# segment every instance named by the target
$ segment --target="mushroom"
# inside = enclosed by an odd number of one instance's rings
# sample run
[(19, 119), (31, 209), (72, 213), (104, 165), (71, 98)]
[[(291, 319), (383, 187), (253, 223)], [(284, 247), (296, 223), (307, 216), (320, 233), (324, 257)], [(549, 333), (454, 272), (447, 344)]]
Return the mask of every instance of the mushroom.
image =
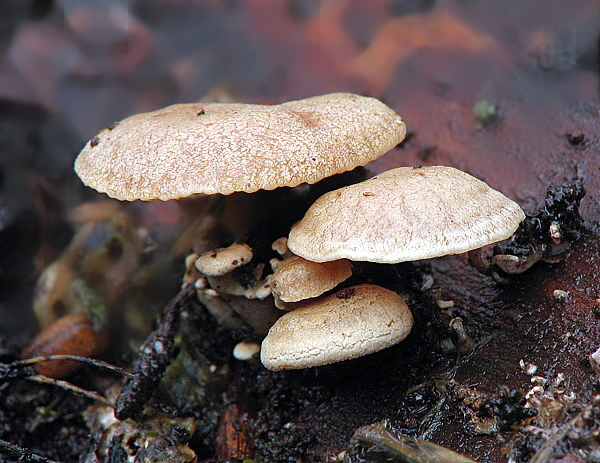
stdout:
[(206, 276), (218, 277), (229, 273), (235, 269), (251, 261), (253, 257), (253, 251), (251, 247), (244, 243), (235, 243), (226, 248), (221, 248), (207, 252), (198, 257), (195, 263), (196, 268)]
[(271, 279), (272, 293), (284, 302), (295, 302), (319, 296), (325, 292), (334, 288), (352, 275), (352, 264), (346, 259), (320, 263), (310, 261), (298, 256), (292, 256), (278, 263)]
[[(249, 263), (253, 257), (253, 249), (245, 243), (237, 242), (228, 247), (209, 251), (199, 256), (193, 253), (186, 260), (186, 274), (183, 281), (188, 281), (195, 275), (188, 269), (195, 258), (194, 267), (200, 273), (199, 278), (203, 278), (210, 288), (221, 294), (237, 296), (244, 296), (250, 299), (264, 299), (271, 294), (270, 275), (261, 279), (265, 265), (261, 263), (254, 267), (250, 279), (245, 286), (236, 276), (233, 271)], [(203, 284), (198, 290), (205, 290), (207, 285)]]
[(261, 360), (264, 366), (271, 370), (298, 369), (328, 364), (354, 358), (378, 351), (402, 341), (409, 333), (413, 325), (413, 317), (404, 300), (395, 292), (373, 284), (362, 284), (348, 288), (324, 298), (312, 301), (302, 307), (287, 313), (278, 319), (270, 329), (261, 346)]
[(277, 252), (283, 259), (289, 258), (292, 254), (289, 251), (287, 245), (287, 237), (280, 237), (273, 242), (271, 248), (272, 250)]
[(100, 132), (83, 148), (75, 162), (75, 170), (85, 184), (118, 199), (125, 200), (175, 199), (198, 193), (226, 195), (237, 191), (250, 192), (316, 182), (326, 177), (362, 166), (382, 155), (403, 140), (406, 130), (402, 119), (391, 109), (377, 99), (344, 93), (336, 93), (274, 105), (211, 103), (178, 104), (152, 112), (132, 116)]
[(246, 341), (242, 341), (235, 345), (233, 351), (233, 357), (238, 360), (250, 360), (258, 354), (260, 350), (260, 345), (255, 343)]
[[(219, 194), (224, 195), (250, 193), (286, 186), (294, 187), (304, 183), (312, 184), (324, 178), (362, 166), (384, 154), (404, 139), (406, 129), (401, 117), (377, 99), (346, 93), (337, 93), (274, 105), (258, 105), (219, 103), (201, 103), (173, 105), (163, 109), (130, 117), (100, 132), (85, 145), (75, 162), (75, 170), (85, 184), (119, 200), (166, 200), (183, 198), (200, 193), (208, 195)], [(208, 276), (198, 286), (198, 295), (213, 306), (215, 316), (228, 319), (261, 301), (247, 301), (237, 296), (237, 285), (227, 270), (220, 269), (219, 275)], [(271, 288), (266, 280), (252, 290), (256, 297), (266, 296)], [(215, 290), (217, 280), (223, 292), (234, 291), (235, 295), (225, 294), (219, 301), (220, 292)], [(199, 269), (204, 273), (202, 260)], [(267, 303), (267, 314), (272, 313)]]
[(497, 254), (492, 257), (492, 262), (501, 270), (507, 274), (519, 274), (524, 272), (530, 268), (541, 259), (543, 254), (542, 250), (538, 248), (534, 248), (529, 254), (522, 256), (518, 256), (510, 254)]
[(432, 258), (445, 255), (463, 253), (508, 238), (526, 216), (517, 204), (475, 177), (452, 167), (432, 166), (428, 167), (401, 167), (387, 171), (363, 182), (329, 192), (317, 199), (302, 219), (291, 228), (287, 246), (294, 253), (312, 261), (321, 262), (345, 258), (357, 261), (368, 261), (380, 263), (394, 263)]
[(229, 247), (207, 252), (200, 256), (193, 254), (187, 259), (186, 266), (187, 270), (183, 281), (189, 281), (195, 274), (189, 271), (190, 266), (198, 272), (195, 284), (198, 298), (221, 324), (234, 328), (240, 328), (239, 316), (259, 332), (266, 332), (279, 315), (272, 300), (265, 299), (271, 294), (270, 275), (264, 278), (262, 276), (265, 264), (259, 264), (252, 269), (252, 275), (245, 286), (233, 271), (251, 262), (253, 255), (253, 249), (245, 243), (235, 243)]

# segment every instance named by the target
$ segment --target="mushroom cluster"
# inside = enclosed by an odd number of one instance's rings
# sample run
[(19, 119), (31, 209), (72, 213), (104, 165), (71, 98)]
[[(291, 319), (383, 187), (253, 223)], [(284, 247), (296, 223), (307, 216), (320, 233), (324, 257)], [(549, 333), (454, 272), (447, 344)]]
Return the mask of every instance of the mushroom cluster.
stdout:
[[(273, 370), (310, 367), (358, 357), (402, 341), (414, 325), (411, 311), (395, 291), (362, 282), (346, 288), (342, 286), (352, 274), (353, 261), (396, 263), (470, 251), (511, 236), (524, 216), (518, 205), (475, 178), (454, 168), (436, 166), (419, 168), (401, 167), (381, 174), (366, 181), (326, 193), (315, 202), (289, 232), (289, 239), (278, 239), (272, 246), (280, 257), (264, 260), (248, 244), (234, 240), (219, 248), (188, 256), (185, 282), (195, 284), (199, 298), (220, 322), (234, 326), (242, 319), (266, 335), (260, 353), (263, 364)], [(407, 133), (403, 121), (394, 111), (376, 99), (341, 92), (276, 105), (208, 104), (175, 105), (158, 111), (133, 116), (100, 132), (84, 147), (77, 159), (74, 167), (85, 184), (120, 200), (176, 199), (200, 193), (207, 195), (229, 195), (236, 192), (252, 193), (314, 183), (326, 177), (365, 165), (399, 144)]]
[[(289, 259), (302, 259), (304, 272), (303, 281), (324, 280), (321, 266), (352, 260), (387, 264), (426, 259), (471, 251), (508, 238), (526, 216), (517, 204), (483, 182), (466, 173), (452, 167), (432, 166), (415, 168), (401, 167), (387, 171), (368, 180), (326, 193), (315, 201), (301, 220), (292, 227), (287, 242), (288, 249), (297, 256)], [(261, 357), (263, 364), (270, 369), (301, 368), (353, 358), (390, 346), (404, 339), (412, 327), (412, 316), (400, 296), (386, 297), (386, 289), (368, 285), (369, 291), (362, 290), (362, 285), (341, 291), (324, 299), (309, 302), (277, 320), (263, 342)], [(367, 304), (372, 305), (363, 319), (347, 307), (362, 307)], [(332, 325), (340, 326), (340, 331), (331, 330)], [(277, 266), (273, 279), (280, 270)], [(385, 327), (394, 327), (388, 333)], [(354, 295), (360, 287), (359, 296)]]

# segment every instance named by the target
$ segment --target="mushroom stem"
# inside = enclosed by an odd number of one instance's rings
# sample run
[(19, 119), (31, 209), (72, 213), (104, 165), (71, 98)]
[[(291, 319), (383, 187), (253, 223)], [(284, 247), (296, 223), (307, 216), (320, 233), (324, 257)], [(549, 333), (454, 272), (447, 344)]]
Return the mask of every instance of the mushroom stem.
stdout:
[(481, 273), (485, 275), (491, 275), (491, 261), (489, 256), (485, 255), (482, 248), (478, 248), (467, 252), (469, 264)]
[(527, 254), (522, 256), (517, 256), (510, 254), (497, 254), (493, 256), (492, 261), (495, 266), (507, 274), (519, 274), (524, 272), (527, 270), (537, 262), (543, 258), (543, 252), (541, 247), (537, 247)]
[(464, 354), (468, 353), (472, 351), (474, 347), (474, 343), (467, 333), (464, 327), (462, 319), (463, 318), (458, 317), (452, 318), (449, 323), (449, 327), (454, 330), (458, 338), (458, 345), (460, 352)]

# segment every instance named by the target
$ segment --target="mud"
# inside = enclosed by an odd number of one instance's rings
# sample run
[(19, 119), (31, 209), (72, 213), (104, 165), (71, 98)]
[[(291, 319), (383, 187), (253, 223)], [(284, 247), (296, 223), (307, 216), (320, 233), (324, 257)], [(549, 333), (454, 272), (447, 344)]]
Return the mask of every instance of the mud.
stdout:
[[(547, 188), (580, 180), (588, 194), (581, 200), (582, 233), (559, 262), (542, 262), (501, 284), (469, 267), (465, 255), (441, 258), (414, 266), (381, 267), (372, 279), (405, 295), (417, 321), (414, 332), (400, 345), (370, 356), (313, 370), (269, 373), (257, 364), (234, 361), (229, 356), (236, 337), (204, 322), (211, 336), (187, 333), (213, 361), (209, 362), (194, 353), (175, 372), (211, 371), (211, 363), (217, 367), (212, 378), (187, 378), (179, 383), (194, 388), (194, 394), (177, 393), (163, 386), (153, 403), (166, 412), (195, 418), (196, 432), (189, 443), (201, 460), (251, 458), (267, 461), (333, 461), (347, 449), (356, 428), (385, 420), (393, 431), (415, 435), (487, 463), (505, 463), (510, 454), (519, 462), (582, 462), (596, 458), (598, 443), (592, 432), (598, 425), (597, 413), (584, 414), (600, 390), (587, 356), (599, 347), (600, 87), (598, 48), (600, 8), (595, 0), (519, 2), (472, 1), (283, 1), (275, 5), (259, 2), (131, 2), (131, 8), (117, 8), (117, 16), (93, 8), (92, 1), (64, 9), (62, 2), (0, 2), (9, 6), (0, 24), (0, 359), (7, 364), (18, 357), (38, 328), (31, 310), (35, 278), (66, 248), (78, 225), (69, 219), (68, 209), (100, 196), (82, 186), (71, 169), (77, 150), (101, 128), (131, 114), (186, 100), (277, 102), (335, 91), (352, 91), (381, 98), (403, 116), (411, 134), (404, 143), (365, 169), (376, 173), (402, 165), (450, 165), (467, 171), (519, 202), (530, 215), (543, 205)], [(62, 389), (13, 378), (0, 387), (0, 439), (61, 462), (78, 461), (94, 444), (81, 414), (92, 403)], [(134, 331), (132, 345), (138, 345), (140, 333), (150, 331), (153, 317), (175, 291), (184, 267), (179, 256), (168, 262), (159, 249), (179, 233), (177, 212), (168, 204), (132, 204), (124, 207), (136, 222), (151, 230), (152, 244), (159, 252), (144, 254), (144, 264), (158, 256), (132, 283), (145, 279), (144, 328), (112, 330), (125, 337)], [(88, 366), (68, 379), (78, 386), (108, 394), (123, 378), (105, 375)], [(540, 381), (545, 381), (537, 417), (526, 417), (521, 400)], [(114, 344), (106, 359), (120, 365), (130, 365), (135, 356), (128, 347), (129, 337)], [(447, 326), (454, 317), (460, 317), (473, 344), (473, 351), (460, 352), (458, 334)], [(435, 293), (422, 294), (420, 271), (435, 276)], [(546, 426), (552, 437), (545, 442), (533, 428)], [(439, 309), (436, 300), (453, 301), (454, 307)], [(576, 431), (558, 439), (565, 425)], [(257, 233), (281, 233), (267, 225)], [(368, 264), (361, 267), (362, 275), (374, 271)]]

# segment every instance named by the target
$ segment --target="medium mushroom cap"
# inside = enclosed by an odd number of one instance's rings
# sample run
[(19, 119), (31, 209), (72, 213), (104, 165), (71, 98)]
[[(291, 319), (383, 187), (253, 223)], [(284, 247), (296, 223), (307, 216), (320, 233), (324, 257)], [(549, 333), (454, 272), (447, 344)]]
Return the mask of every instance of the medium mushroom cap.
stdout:
[(325, 95), (276, 105), (204, 103), (174, 105), (152, 112), (132, 116), (100, 132), (85, 145), (75, 163), (75, 170), (86, 185), (120, 200), (176, 199), (196, 193), (227, 194), (238, 191), (251, 193), (260, 189), (270, 190), (282, 186), (296, 186), (302, 183), (314, 183), (326, 177), (364, 165), (380, 156), (402, 141), (406, 130), (402, 119), (391, 109), (376, 99), (350, 94), (341, 93)]
[(329, 192), (317, 199), (307, 212), (302, 220), (293, 226), (289, 234), (288, 247), (294, 253), (312, 261), (320, 262), (346, 258), (351, 260), (391, 263), (424, 259), (465, 252), (508, 238), (516, 229), (525, 216), (519, 205), (474, 177), (457, 169), (443, 166), (420, 167), (401, 167), (387, 171), (364, 182)]
[(195, 263), (196, 268), (205, 275), (210, 276), (222, 276), (227, 274), (237, 268), (251, 261), (253, 257), (253, 251), (251, 247), (244, 243), (234, 243), (228, 247), (216, 249), (205, 253), (198, 257)]
[(298, 256), (291, 256), (278, 264), (272, 276), (271, 281), (272, 292), (284, 302), (295, 302), (319, 296), (349, 278), (352, 274), (352, 264), (346, 259), (320, 263), (310, 261)]
[(407, 336), (413, 325), (413, 317), (404, 300), (396, 293), (376, 285), (364, 284), (345, 289), (323, 299), (312, 301), (302, 307), (287, 313), (280, 317), (270, 329), (261, 346), (261, 361), (265, 367), (272, 370), (297, 369), (318, 366), (358, 357), (375, 352), (400, 342)]

